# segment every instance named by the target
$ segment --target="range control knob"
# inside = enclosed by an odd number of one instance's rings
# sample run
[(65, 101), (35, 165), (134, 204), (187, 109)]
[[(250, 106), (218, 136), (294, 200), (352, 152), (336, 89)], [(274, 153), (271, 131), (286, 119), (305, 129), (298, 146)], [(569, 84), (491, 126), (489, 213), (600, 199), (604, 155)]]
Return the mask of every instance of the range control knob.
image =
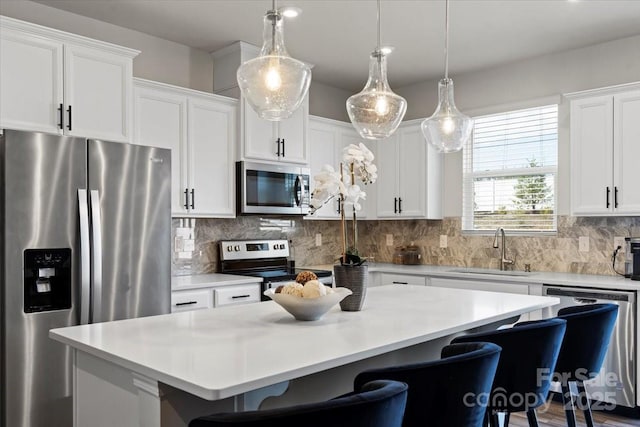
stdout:
[(229, 244), (226, 248), (228, 252), (231, 252), (233, 249), (234, 248), (230, 245)]
[(240, 247), (241, 246), (238, 245), (234, 246), (234, 251), (238, 252), (239, 250), (240, 252)]
[(273, 247), (274, 250), (277, 250), (278, 248), (278, 244), (274, 244)]
[(279, 247), (279, 249), (285, 249), (285, 245), (284, 244), (280, 244)]

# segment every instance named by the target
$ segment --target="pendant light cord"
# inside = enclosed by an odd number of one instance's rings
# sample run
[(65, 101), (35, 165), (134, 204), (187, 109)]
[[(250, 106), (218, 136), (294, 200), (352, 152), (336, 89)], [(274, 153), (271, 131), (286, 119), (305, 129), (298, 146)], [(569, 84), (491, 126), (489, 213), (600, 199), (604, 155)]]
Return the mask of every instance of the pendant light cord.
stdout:
[(378, 23), (377, 32), (377, 52), (380, 53), (381, 47), (381, 0), (377, 0), (377, 25)]
[(276, 4), (276, 0), (272, 0), (272, 10), (274, 14), (273, 16), (272, 23), (272, 49), (271, 53), (273, 54), (275, 50), (275, 46), (276, 40), (275, 42), (276, 25), (277, 17)]
[(449, 40), (448, 42), (449, 26), (449, 0), (446, 0), (445, 13), (445, 47), (444, 51), (445, 55), (445, 79), (448, 79), (448, 46)]

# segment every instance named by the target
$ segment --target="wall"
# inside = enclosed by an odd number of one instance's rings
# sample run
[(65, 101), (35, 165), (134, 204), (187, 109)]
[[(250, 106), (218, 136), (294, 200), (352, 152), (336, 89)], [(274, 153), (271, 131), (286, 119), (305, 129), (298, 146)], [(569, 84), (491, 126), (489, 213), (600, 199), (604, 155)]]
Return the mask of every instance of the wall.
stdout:
[[(471, 115), (477, 115), (528, 107), (538, 99), (578, 91), (631, 82), (640, 81), (640, 35), (578, 49), (542, 56), (497, 67), (454, 76), (456, 106), (462, 111)], [(569, 124), (568, 103), (564, 99), (559, 107), (558, 198), (558, 214), (569, 215)], [(427, 117), (433, 113), (437, 104), (437, 79), (409, 86), (395, 88), (396, 92), (408, 100), (407, 119)], [(459, 217), (462, 212), (462, 154), (458, 153), (445, 156), (445, 188), (444, 217)]]
[[(190, 258), (178, 259), (178, 253), (174, 253), (173, 266), (174, 274), (198, 274), (218, 271), (218, 241), (223, 240), (266, 238), (291, 240), (297, 266), (308, 266), (332, 264), (341, 254), (340, 221), (305, 220), (298, 218), (265, 218), (246, 216), (235, 219), (199, 219), (184, 220), (174, 219), (174, 228), (181, 226), (193, 227), (196, 241), (196, 251), (186, 254)], [(558, 236), (527, 237), (506, 235), (507, 258), (515, 259), (515, 270), (524, 270), (524, 264), (530, 264), (532, 271), (550, 271), (592, 274), (615, 275), (611, 267), (612, 242), (615, 236), (640, 236), (640, 217), (581, 218), (562, 216), (558, 218)], [(359, 248), (362, 256), (372, 257), (377, 262), (391, 262), (396, 245), (408, 245), (412, 242), (420, 248), (424, 264), (470, 267), (499, 268), (500, 249), (492, 248), (493, 236), (462, 235), (460, 220), (456, 218), (447, 218), (441, 221), (415, 220), (391, 221), (358, 221)], [(579, 252), (577, 238), (581, 236), (588, 236), (591, 249), (587, 252)], [(440, 235), (448, 235), (448, 248), (439, 248)], [(623, 271), (624, 258), (621, 253), (617, 259), (617, 271)], [(316, 232), (322, 234), (322, 246), (315, 247)], [(393, 235), (394, 246), (386, 246), (386, 234)]]

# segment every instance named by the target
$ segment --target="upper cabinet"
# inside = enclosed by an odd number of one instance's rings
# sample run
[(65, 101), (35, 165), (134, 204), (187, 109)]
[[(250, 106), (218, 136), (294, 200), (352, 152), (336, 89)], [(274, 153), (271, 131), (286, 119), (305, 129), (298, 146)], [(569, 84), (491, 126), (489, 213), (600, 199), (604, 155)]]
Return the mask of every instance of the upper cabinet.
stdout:
[(135, 142), (140, 144), (172, 149), (172, 216), (206, 217), (235, 217), (235, 176), (234, 147), (236, 138), (237, 108), (237, 100), (141, 79), (135, 79)]
[(377, 156), (378, 176), (376, 202), (376, 216), (381, 219), (390, 218), (396, 219), (411, 218), (442, 219), (442, 155), (438, 153), (428, 145), (422, 134), (419, 121), (411, 121), (401, 124), (397, 131), (390, 137), (377, 143)]
[(0, 103), (0, 127), (54, 133), (115, 141), (127, 142), (131, 140), (132, 59), (140, 52), (133, 50), (5, 17), (0, 17), (0, 91), (2, 95)]
[(597, 90), (584, 93), (567, 95), (571, 98), (570, 138), (571, 142), (571, 202), (573, 215), (640, 215), (640, 188), (637, 177), (637, 161), (640, 157), (640, 89), (637, 85), (626, 85), (609, 90)]
[[(361, 139), (351, 124), (325, 118), (310, 116), (309, 121), (309, 144), (311, 180), (310, 186), (312, 192), (315, 184), (313, 177), (319, 173), (326, 164), (337, 170), (343, 156), (343, 149), (351, 144), (357, 145), (362, 142), (370, 147), (371, 141)], [(340, 219), (340, 206), (337, 198), (334, 198), (319, 209), (312, 215), (307, 216), (308, 219)], [(374, 186), (364, 186), (359, 181), (358, 184), (367, 193), (367, 198), (361, 202), (362, 208), (357, 214), (358, 219), (368, 219), (369, 208), (374, 192)], [(352, 212), (345, 212), (347, 219), (351, 218)]]
[(241, 97), (241, 139), (240, 156), (242, 160), (282, 162), (309, 165), (309, 156), (307, 138), (309, 100), (307, 96), (301, 105), (290, 118), (276, 122), (261, 119), (246, 101)]

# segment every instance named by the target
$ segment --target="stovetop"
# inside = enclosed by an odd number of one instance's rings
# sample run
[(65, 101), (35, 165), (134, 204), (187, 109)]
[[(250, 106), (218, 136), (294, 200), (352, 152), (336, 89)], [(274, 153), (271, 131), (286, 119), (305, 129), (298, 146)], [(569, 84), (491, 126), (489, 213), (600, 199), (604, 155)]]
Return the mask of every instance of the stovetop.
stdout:
[(299, 273), (305, 271), (310, 271), (316, 274), (317, 278), (330, 277), (333, 272), (326, 270), (305, 269), (297, 268), (281, 268), (283, 269), (265, 270), (262, 271), (258, 270), (251, 270), (225, 271), (225, 273), (243, 275), (263, 278), (266, 281), (294, 281)]

